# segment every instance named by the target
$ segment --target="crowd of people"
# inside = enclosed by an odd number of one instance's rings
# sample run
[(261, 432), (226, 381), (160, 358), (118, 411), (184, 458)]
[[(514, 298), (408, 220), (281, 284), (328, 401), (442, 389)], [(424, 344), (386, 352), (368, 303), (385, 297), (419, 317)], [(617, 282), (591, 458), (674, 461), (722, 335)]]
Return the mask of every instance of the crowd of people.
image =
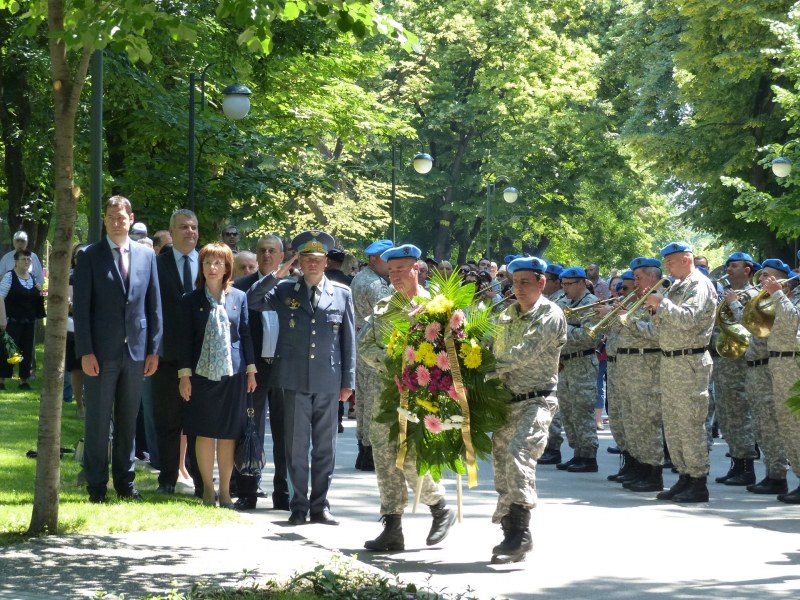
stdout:
[[(197, 215), (183, 208), (172, 213), (168, 229), (149, 236), (126, 198), (114, 195), (105, 206), (103, 240), (74, 248), (66, 367), (85, 427), (84, 473), (90, 502), (106, 502), (109, 479), (108, 442), (113, 417), (111, 483), (120, 499), (142, 500), (134, 484), (137, 446), (148, 445), (151, 463), (159, 469), (158, 494), (174, 494), (179, 477), (187, 474), (204, 504), (250, 511), (264, 495), (259, 474), (238, 474), (234, 468), (234, 451), (251, 407), (262, 446), (269, 412), (274, 470), (271, 496), (273, 508), (290, 512), (289, 523), (338, 525), (327, 498), (334, 472), (337, 431), (341, 432), (345, 402), (355, 403), (357, 469), (376, 472), (384, 530), (364, 546), (373, 551), (404, 550), (402, 514), (415, 488), (433, 516), (426, 544), (440, 544), (456, 518), (442, 484), (427, 475), (418, 483), (413, 453), (407, 452), (401, 469), (388, 425), (374, 418), (385, 364), (388, 321), (384, 309), (394, 299), (429, 298), (430, 274), (457, 275), (475, 286), (474, 305), (493, 312), (496, 328), (492, 347), (500, 379), (511, 394), (508, 422), (492, 436), (497, 506), (492, 519), (502, 527), (503, 540), (492, 549), (492, 562), (521, 561), (531, 548), (530, 513), (537, 503), (535, 476), (537, 465), (551, 465), (567, 474), (595, 473), (603, 409), (621, 460), (619, 471), (607, 477), (633, 492), (655, 492), (657, 499), (681, 503), (707, 502), (712, 423), (717, 423), (730, 447), (731, 467), (715, 481), (793, 504), (800, 504), (800, 487), (789, 492), (788, 468), (800, 476), (800, 421), (784, 403), (800, 375), (796, 347), (800, 325), (800, 288), (791, 267), (777, 258), (757, 264), (749, 254), (736, 251), (725, 261), (726, 277), (711, 280), (706, 260), (684, 242), (670, 242), (657, 257), (639, 257), (605, 281), (596, 265), (564, 267), (536, 257), (507, 256), (499, 266), (488, 257), (454, 268), (450, 261), (424, 258), (418, 247), (380, 239), (364, 248), (367, 261), (343, 268), (351, 260), (325, 231), (301, 231), (286, 248), (278, 235), (261, 236), (253, 253), (239, 248), (239, 229), (231, 224), (222, 230), (221, 240), (200, 247)], [(26, 234), (17, 232), (12, 260), (0, 283), (0, 322), (29, 358), (41, 296), (41, 263), (25, 248)], [(742, 334), (740, 325), (753, 308), (773, 317), (763, 331)], [(767, 471), (758, 482), (753, 463), (761, 452)], [(678, 473), (677, 483), (665, 490), (664, 468)], [(30, 361), (19, 368), (21, 390), (28, 385)], [(10, 375), (8, 365), (1, 366), (0, 387)], [(561, 455), (565, 436), (573, 456)], [(219, 478), (216, 490), (213, 476), (215, 459)]]

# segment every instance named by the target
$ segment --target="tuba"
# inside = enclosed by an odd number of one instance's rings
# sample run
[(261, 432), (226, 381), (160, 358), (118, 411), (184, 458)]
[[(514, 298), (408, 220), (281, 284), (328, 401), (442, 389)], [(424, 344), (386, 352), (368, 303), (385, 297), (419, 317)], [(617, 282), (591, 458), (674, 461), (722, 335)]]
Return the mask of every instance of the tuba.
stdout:
[(715, 343), (715, 349), (720, 356), (730, 359), (737, 359), (742, 357), (745, 353), (750, 343), (750, 332), (746, 327), (736, 321), (727, 303), (721, 302), (716, 312), (716, 320), (717, 324), (720, 329), (720, 334)]

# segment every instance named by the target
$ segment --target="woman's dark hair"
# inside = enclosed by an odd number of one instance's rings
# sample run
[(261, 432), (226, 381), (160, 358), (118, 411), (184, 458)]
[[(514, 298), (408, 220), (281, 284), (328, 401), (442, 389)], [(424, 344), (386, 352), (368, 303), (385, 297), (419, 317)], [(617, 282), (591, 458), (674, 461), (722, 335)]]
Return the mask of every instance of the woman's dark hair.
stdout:
[(14, 254), (14, 259), (15, 261), (19, 259), (21, 256), (30, 257), (32, 256), (32, 252), (27, 249), (23, 249), (25, 250), (17, 250)]

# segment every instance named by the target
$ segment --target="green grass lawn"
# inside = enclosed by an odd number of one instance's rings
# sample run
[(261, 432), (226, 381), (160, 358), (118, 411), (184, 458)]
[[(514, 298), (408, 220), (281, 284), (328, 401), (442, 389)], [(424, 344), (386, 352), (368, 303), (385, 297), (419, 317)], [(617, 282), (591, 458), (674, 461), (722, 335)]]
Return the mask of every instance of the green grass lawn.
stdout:
[[(136, 467), (136, 485), (146, 500), (142, 503), (118, 502), (112, 488), (108, 495), (110, 502), (105, 505), (90, 505), (85, 488), (77, 485), (80, 466), (70, 453), (61, 459), (61, 485), (58, 533), (107, 533), (214, 525), (239, 521), (243, 518), (233, 511), (201, 506), (200, 501), (191, 496), (178, 494), (167, 498), (154, 494), (157, 483), (156, 475), (144, 467)], [(36, 460), (25, 457), (27, 450), (36, 449), (39, 406), (39, 386), (44, 377), (43, 360), (40, 346), (37, 356), (37, 379), (31, 382), (33, 390), (17, 391), (18, 380), (6, 380), (6, 391), (0, 391), (0, 512), (0, 544), (8, 544), (23, 540), (31, 517), (36, 465)], [(77, 417), (74, 403), (63, 403), (61, 447), (72, 448), (83, 435), (83, 421)]]

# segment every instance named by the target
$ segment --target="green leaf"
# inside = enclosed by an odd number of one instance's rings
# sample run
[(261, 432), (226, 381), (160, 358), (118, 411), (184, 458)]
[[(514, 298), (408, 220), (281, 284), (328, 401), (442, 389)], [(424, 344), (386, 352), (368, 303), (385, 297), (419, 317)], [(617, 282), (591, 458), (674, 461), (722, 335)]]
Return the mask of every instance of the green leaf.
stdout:
[(298, 18), (300, 14), (300, 9), (296, 2), (289, 1), (285, 5), (282, 16), (284, 20), (293, 20)]

